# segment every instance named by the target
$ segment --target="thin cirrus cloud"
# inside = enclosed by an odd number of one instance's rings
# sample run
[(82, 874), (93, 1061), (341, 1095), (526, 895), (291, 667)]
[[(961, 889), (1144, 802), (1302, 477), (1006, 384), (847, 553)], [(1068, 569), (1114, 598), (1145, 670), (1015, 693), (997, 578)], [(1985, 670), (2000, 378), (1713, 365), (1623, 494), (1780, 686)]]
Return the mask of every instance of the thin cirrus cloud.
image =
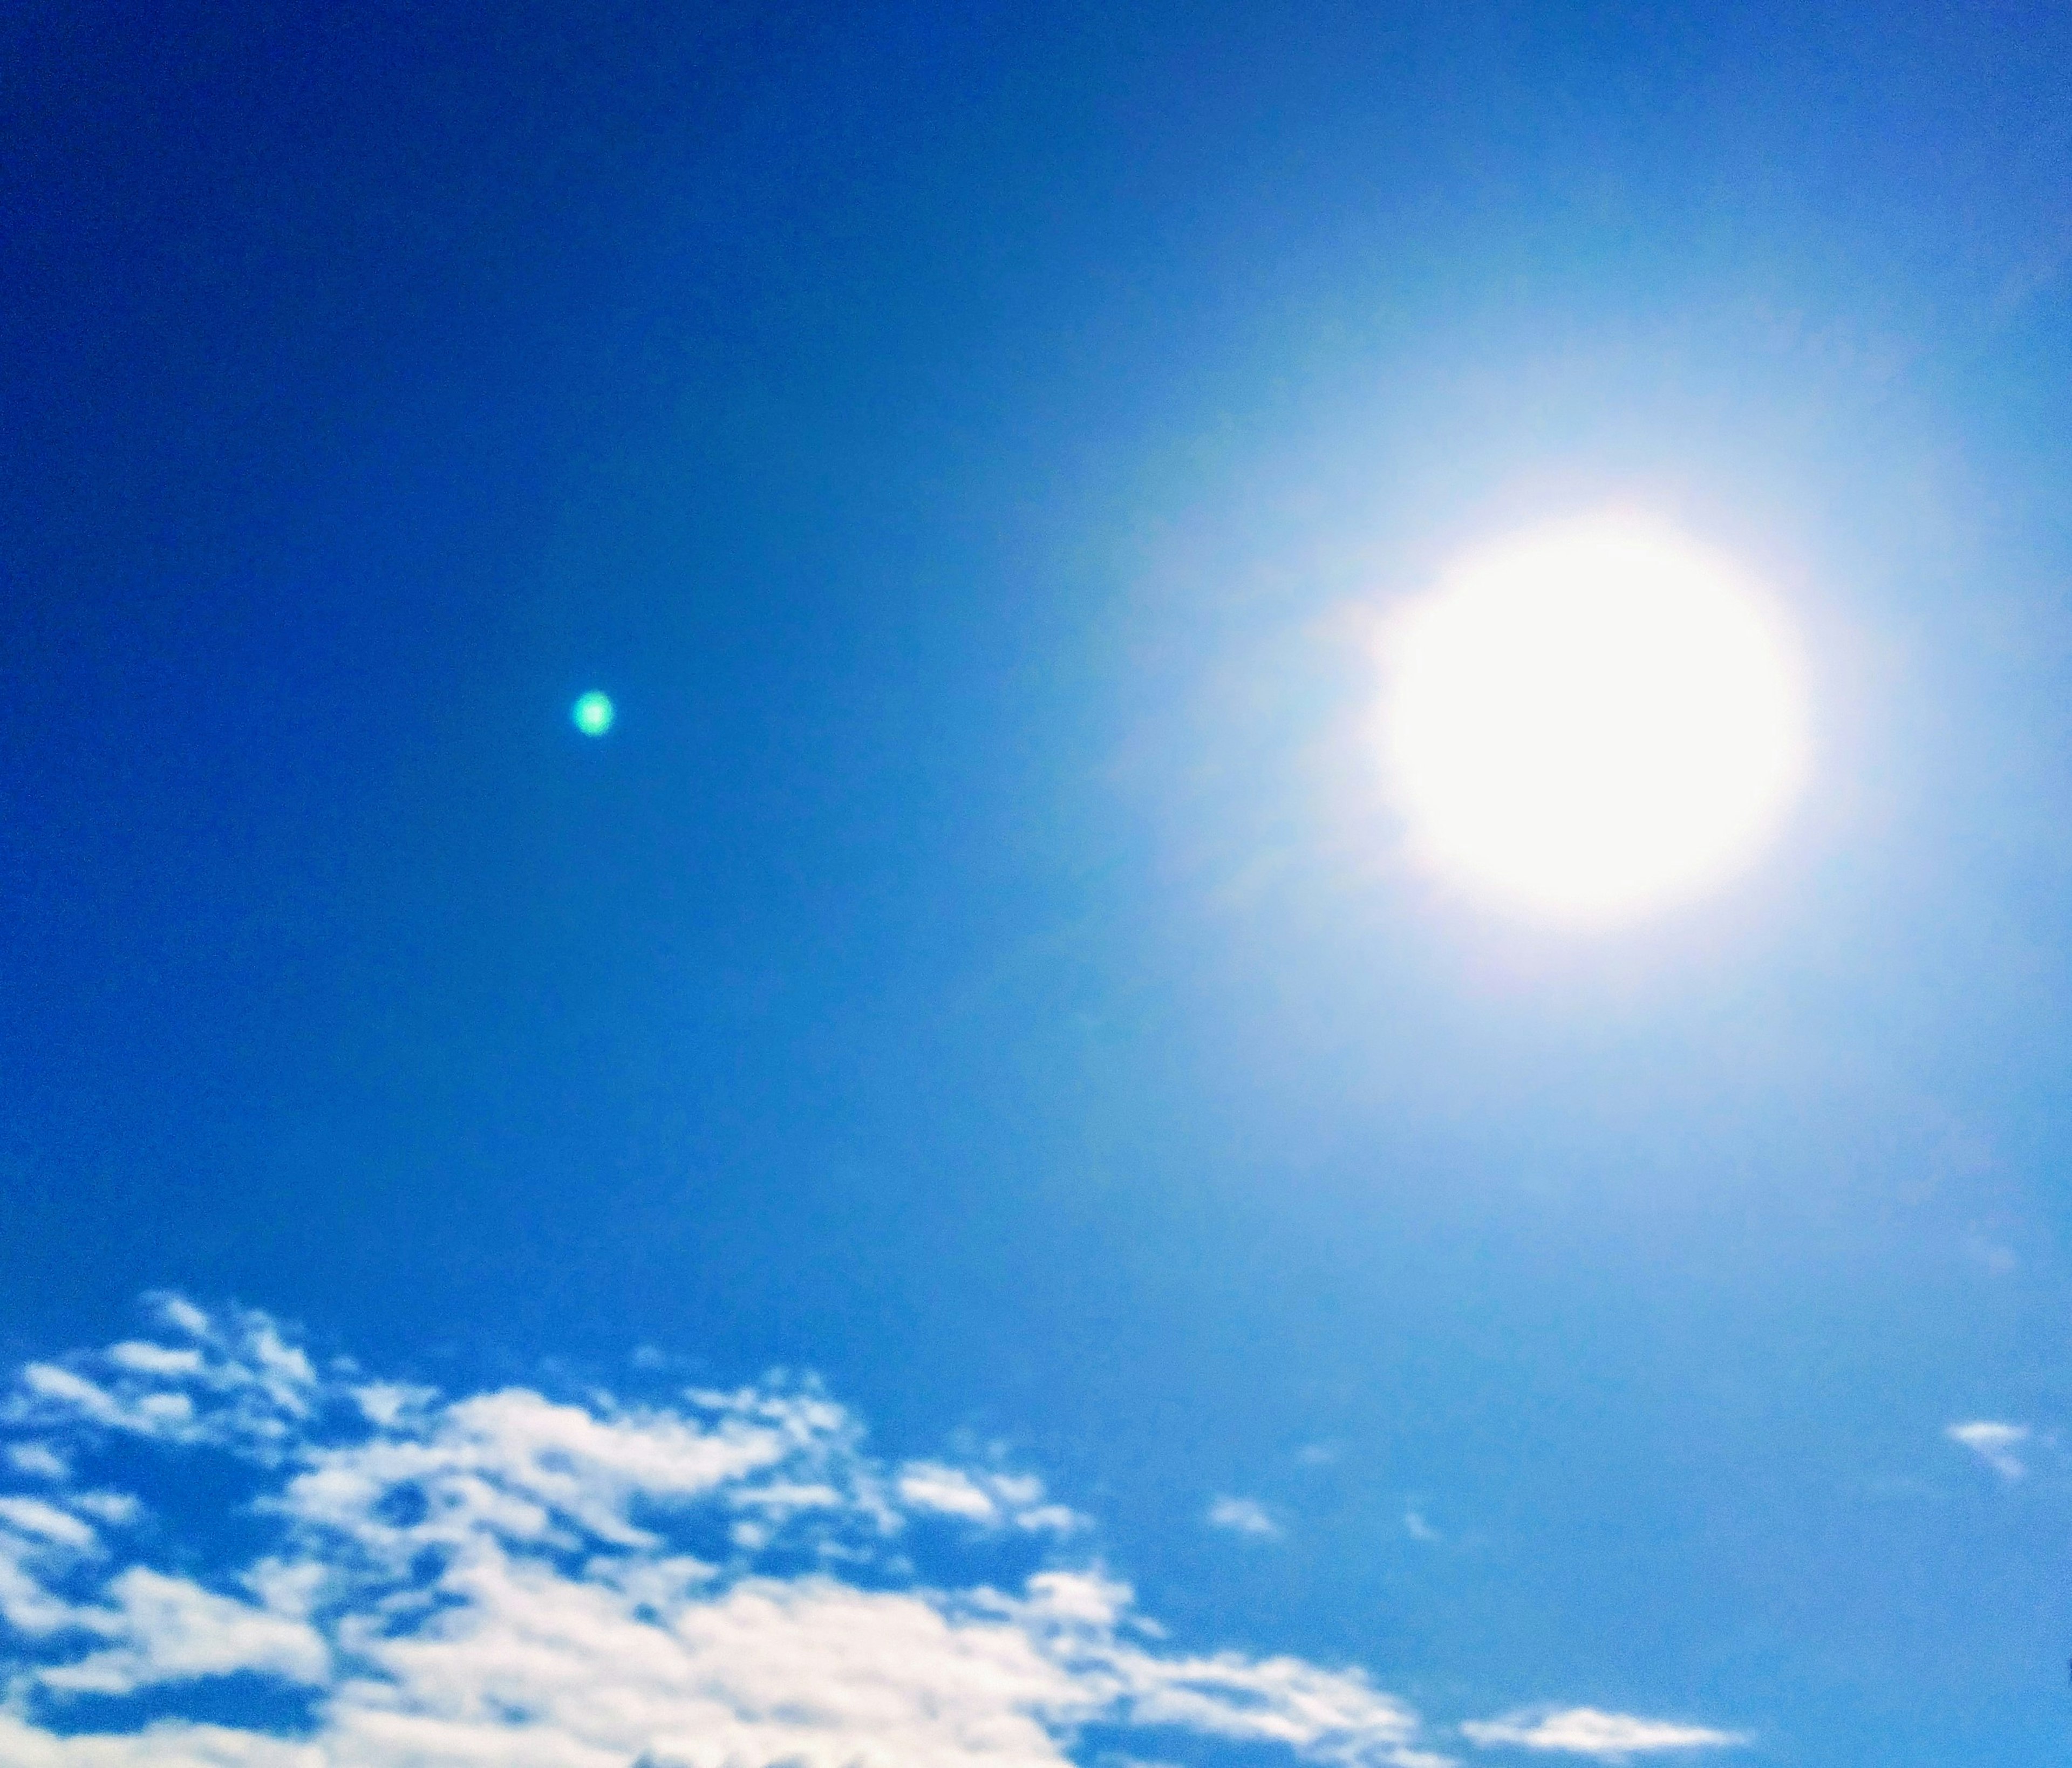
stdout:
[(1586, 1756), (1612, 1762), (1642, 1754), (1707, 1749), (1745, 1743), (1745, 1735), (1710, 1728), (1579, 1707), (1563, 1709), (1539, 1709), (1485, 1721), (1470, 1721), (1460, 1727), (1463, 1734), (1474, 1744)]
[(2028, 1469), (2016, 1452), (2032, 1436), (2029, 1427), (1996, 1421), (1975, 1421), (1949, 1425), (1945, 1432), (1948, 1438), (1972, 1452), (2002, 1478), (2011, 1482), (2024, 1478)]
[(1284, 1530), (1268, 1511), (1256, 1500), (1227, 1495), (1214, 1499), (1204, 1518), (1209, 1526), (1256, 1540), (1277, 1540), (1282, 1536)]
[[(936, 1461), (888, 1467), (865, 1453), (855, 1417), (809, 1384), (779, 1384), (635, 1406), (595, 1392), (572, 1403), (520, 1387), (458, 1396), (368, 1377), (343, 1359), (320, 1367), (266, 1315), (160, 1299), (158, 1338), (24, 1366), (0, 1403), (0, 1760), (18, 1768), (705, 1768), (779, 1762), (804, 1768), (1062, 1768), (1085, 1726), (1263, 1749), (1330, 1768), (1446, 1768), (1418, 1713), (1360, 1672), (1281, 1656), (1178, 1651), (1096, 1562), (1063, 1557), (1085, 1525), (1030, 1475)], [(1593, 1742), (1542, 1743), (1560, 1715), (1512, 1736), (1504, 1720), (1462, 1729), (1471, 1741), (1609, 1754)], [(240, 1469), (246, 1495), (234, 1518), (178, 1514)], [(1624, 1749), (1658, 1748), (1652, 1721), (1601, 1716)], [(268, 1722), (225, 1722), (225, 1699), (257, 1689)], [(927, 1539), (962, 1569), (923, 1581), (913, 1563)], [(94, 1482), (113, 1466), (146, 1488), (145, 1496)], [(997, 1575), (1019, 1553), (1018, 1581)]]

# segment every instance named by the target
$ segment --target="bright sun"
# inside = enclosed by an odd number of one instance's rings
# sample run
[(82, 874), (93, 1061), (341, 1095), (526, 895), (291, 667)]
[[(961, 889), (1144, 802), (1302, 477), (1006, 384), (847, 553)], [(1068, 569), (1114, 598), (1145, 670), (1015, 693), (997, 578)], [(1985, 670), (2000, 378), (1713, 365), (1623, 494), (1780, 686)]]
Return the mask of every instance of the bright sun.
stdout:
[(1798, 660), (1770, 600), (1725, 561), (1665, 527), (1627, 516), (1601, 516), (1540, 530), (1470, 555), (1390, 627), (1383, 741), (1392, 783), (1420, 858), (1463, 885), (1529, 911), (1572, 920), (1610, 921), (1701, 890), (1752, 857), (1794, 793), (1806, 769), (1806, 716)]

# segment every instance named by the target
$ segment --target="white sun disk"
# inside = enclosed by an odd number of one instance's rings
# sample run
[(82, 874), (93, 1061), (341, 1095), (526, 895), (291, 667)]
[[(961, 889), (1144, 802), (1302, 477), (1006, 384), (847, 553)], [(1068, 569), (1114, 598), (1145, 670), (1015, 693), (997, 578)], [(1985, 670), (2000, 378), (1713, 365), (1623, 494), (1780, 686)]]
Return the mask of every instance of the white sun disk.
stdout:
[(1806, 716), (1798, 660), (1770, 599), (1727, 562), (1667, 528), (1626, 517), (1601, 517), (1544, 530), (1471, 555), (1400, 618), (1391, 630), (1383, 744), (1396, 797), (1420, 858), (1475, 891), (1566, 919), (1612, 920), (1702, 890), (1753, 857), (1802, 782), (1806, 764)]

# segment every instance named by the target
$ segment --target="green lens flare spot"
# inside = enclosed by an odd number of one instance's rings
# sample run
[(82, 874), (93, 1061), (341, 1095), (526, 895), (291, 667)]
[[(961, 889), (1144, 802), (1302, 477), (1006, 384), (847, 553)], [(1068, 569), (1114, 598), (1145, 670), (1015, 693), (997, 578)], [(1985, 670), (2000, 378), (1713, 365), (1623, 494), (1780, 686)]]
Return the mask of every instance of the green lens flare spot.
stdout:
[(602, 737), (611, 729), (615, 719), (615, 708), (610, 697), (598, 690), (583, 693), (573, 705), (570, 717), (576, 728), (584, 734), (594, 738)]

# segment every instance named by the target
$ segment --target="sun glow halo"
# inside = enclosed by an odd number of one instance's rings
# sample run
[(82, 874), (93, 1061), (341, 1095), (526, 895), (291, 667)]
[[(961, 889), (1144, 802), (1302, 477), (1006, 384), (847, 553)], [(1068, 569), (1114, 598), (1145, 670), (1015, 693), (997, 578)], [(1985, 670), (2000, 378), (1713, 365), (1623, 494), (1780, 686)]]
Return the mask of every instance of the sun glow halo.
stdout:
[(1803, 779), (1807, 718), (1798, 660), (1769, 598), (1725, 561), (1661, 524), (1605, 516), (1544, 529), (1471, 554), (1398, 618), (1388, 632), (1383, 746), (1396, 800), (1421, 860), (1478, 893), (1561, 919), (1609, 921), (1704, 890), (1753, 857)]

